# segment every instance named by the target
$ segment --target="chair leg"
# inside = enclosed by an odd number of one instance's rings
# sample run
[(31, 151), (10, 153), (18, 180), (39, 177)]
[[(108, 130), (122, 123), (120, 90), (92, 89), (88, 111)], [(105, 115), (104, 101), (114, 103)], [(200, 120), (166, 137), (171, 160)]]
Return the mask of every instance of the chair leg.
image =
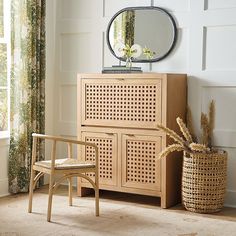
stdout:
[(49, 188), (48, 204), (47, 219), (48, 222), (52, 221), (51, 220), (51, 214), (52, 202), (53, 192), (53, 188), (54, 180), (53, 175), (50, 175)]
[(98, 169), (95, 173), (95, 184), (96, 188), (94, 189), (95, 191), (95, 206), (96, 216), (99, 216), (99, 176)]
[(96, 213), (95, 211), (96, 216), (99, 216), (99, 189), (100, 188), (96, 187), (95, 192), (95, 203)]
[(69, 205), (72, 206), (72, 177), (70, 177), (69, 179), (68, 177), (69, 186), (68, 190), (69, 200)]
[(32, 208), (33, 192), (33, 188), (34, 182), (35, 172), (32, 168), (31, 170), (30, 184), (29, 191), (29, 200), (28, 209), (28, 213), (31, 213), (32, 212)]

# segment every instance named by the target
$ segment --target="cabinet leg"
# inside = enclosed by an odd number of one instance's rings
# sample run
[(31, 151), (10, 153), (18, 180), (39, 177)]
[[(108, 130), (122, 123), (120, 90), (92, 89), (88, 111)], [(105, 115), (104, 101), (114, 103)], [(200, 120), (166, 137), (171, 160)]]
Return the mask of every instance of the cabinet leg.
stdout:
[(161, 199), (161, 208), (165, 208), (163, 209), (168, 208), (167, 205), (166, 199), (162, 197), (161, 197), (160, 201)]
[(82, 187), (82, 183), (81, 182), (82, 180), (79, 176), (77, 179), (77, 195), (80, 197), (86, 196), (94, 192), (92, 188), (90, 188)]
[(79, 197), (83, 197), (89, 195), (94, 192), (92, 188), (80, 187), (78, 187), (77, 194)]

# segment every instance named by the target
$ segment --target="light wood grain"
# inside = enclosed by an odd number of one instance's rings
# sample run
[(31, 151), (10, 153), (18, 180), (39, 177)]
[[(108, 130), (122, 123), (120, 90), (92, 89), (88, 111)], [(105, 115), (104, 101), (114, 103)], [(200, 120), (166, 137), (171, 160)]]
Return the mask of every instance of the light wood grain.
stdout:
[[(175, 153), (162, 160), (158, 159), (158, 153), (171, 143), (164, 133), (155, 128), (159, 122), (177, 131), (176, 120), (177, 116), (185, 117), (186, 101), (186, 75), (182, 74), (150, 73), (138, 74), (78, 74), (78, 118), (77, 122), (78, 132), (78, 138), (87, 141), (86, 137), (93, 135), (94, 139), (101, 137), (108, 140), (115, 137), (115, 140), (110, 147), (112, 152), (102, 159), (100, 155), (100, 189), (142, 194), (161, 197), (161, 206), (164, 208), (170, 207), (180, 201), (180, 189), (181, 163), (182, 161), (181, 156)], [(111, 175), (108, 179), (116, 180), (114, 182), (101, 178), (104, 173), (102, 163), (108, 161), (109, 157), (112, 160), (107, 168), (111, 168)], [(78, 193), (81, 197), (89, 186), (87, 182), (79, 180), (78, 185)], [(153, 157), (151, 153), (156, 153), (156, 159), (153, 163), (153, 169), (149, 169), (149, 163)], [(99, 154), (103, 151), (100, 144)], [(140, 154), (143, 148), (144, 153)], [(83, 156), (86, 158), (86, 152)]]
[[(95, 213), (97, 217), (99, 214), (99, 183), (98, 168), (99, 160), (98, 155), (98, 150), (97, 146), (93, 143), (79, 141), (55, 136), (39, 134), (32, 134), (33, 138), (33, 145), (31, 167), (31, 172), (30, 185), (29, 198), (28, 213), (32, 212), (33, 189), (40, 177), (45, 174), (49, 174), (49, 187), (48, 200), (47, 221), (50, 222), (51, 220), (52, 204), (53, 195), (57, 188), (66, 178), (69, 182), (69, 188), (68, 192), (69, 198), (69, 205), (72, 206), (72, 177), (78, 176), (81, 178), (85, 178), (88, 182), (93, 187), (95, 191)], [(94, 162), (87, 167), (82, 163), (78, 163), (75, 168), (73, 165), (72, 158), (72, 144), (81, 145), (94, 149)], [(36, 162), (36, 153), (37, 141), (40, 139), (48, 140), (52, 142), (51, 155), (49, 165), (42, 165), (42, 161), (40, 162)], [(58, 169), (55, 163), (56, 161), (56, 154), (57, 146), (58, 142), (62, 142), (67, 143), (68, 151), (68, 157), (65, 163), (61, 163)], [(95, 180), (88, 177), (87, 173), (95, 173)], [(35, 171), (39, 171), (39, 174), (34, 178)], [(55, 176), (62, 176), (56, 180)]]

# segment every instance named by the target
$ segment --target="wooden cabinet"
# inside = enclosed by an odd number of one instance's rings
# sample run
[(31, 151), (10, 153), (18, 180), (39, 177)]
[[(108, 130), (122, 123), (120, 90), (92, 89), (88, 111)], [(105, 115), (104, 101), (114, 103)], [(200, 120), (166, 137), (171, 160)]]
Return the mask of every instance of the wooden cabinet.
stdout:
[[(181, 155), (175, 153), (161, 160), (157, 158), (159, 152), (171, 142), (163, 132), (159, 131), (156, 126), (159, 122), (179, 132), (175, 121), (178, 116), (185, 118), (186, 100), (186, 75), (180, 74), (141, 73), (139, 74), (78, 74), (78, 138), (90, 142), (97, 143), (99, 150), (100, 189), (110, 190), (140, 194), (161, 197), (161, 206), (165, 208), (173, 205), (180, 200), (181, 166), (182, 160)], [(94, 154), (92, 150), (88, 147), (84, 150), (79, 150), (78, 158), (84, 158), (87, 160), (93, 160)], [(91, 186), (85, 181), (78, 178), (78, 194), (81, 196)]]
[(123, 134), (122, 137), (121, 150), (122, 148), (122, 158), (121, 162), (122, 170), (121, 169), (122, 177), (122, 187), (135, 188), (141, 191), (148, 190), (160, 192), (160, 177), (161, 179), (160, 170), (160, 162), (157, 157), (159, 152), (161, 151), (162, 144), (161, 142), (162, 138), (160, 137), (129, 134)]
[[(82, 132), (82, 136), (81, 136), (83, 141), (94, 143), (98, 146), (99, 150), (99, 173), (100, 171), (99, 181), (100, 185), (117, 186), (117, 164), (118, 166), (117, 160), (118, 162), (117, 153), (117, 134), (110, 134), (99, 132), (101, 133), (87, 132)], [(86, 149), (82, 151), (82, 156), (83, 156), (89, 161), (93, 161), (94, 159), (94, 150), (89, 147), (86, 148)], [(87, 182), (88, 181), (82, 180), (83, 181)]]

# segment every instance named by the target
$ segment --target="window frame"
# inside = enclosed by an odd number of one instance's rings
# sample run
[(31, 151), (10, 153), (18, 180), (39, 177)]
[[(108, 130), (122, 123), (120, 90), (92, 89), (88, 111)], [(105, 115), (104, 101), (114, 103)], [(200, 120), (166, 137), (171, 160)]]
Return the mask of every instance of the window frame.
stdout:
[(7, 90), (7, 118), (8, 116), (7, 123), (7, 130), (3, 131), (0, 131), (0, 139), (3, 139), (11, 137), (10, 136), (10, 80), (11, 60), (11, 31), (10, 4), (11, 1), (7, 0), (3, 0), (3, 28), (3, 37), (0, 37), (0, 43), (2, 44), (6, 44), (7, 46), (7, 82), (6, 86), (0, 86), (0, 89), (3, 90)]

